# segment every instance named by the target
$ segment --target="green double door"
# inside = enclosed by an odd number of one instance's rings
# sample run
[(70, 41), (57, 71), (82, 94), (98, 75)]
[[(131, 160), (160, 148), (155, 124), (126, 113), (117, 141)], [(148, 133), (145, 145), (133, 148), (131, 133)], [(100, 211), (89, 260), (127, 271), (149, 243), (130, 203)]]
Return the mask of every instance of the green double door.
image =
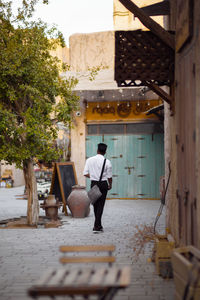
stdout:
[[(87, 136), (86, 143), (86, 156), (89, 157), (95, 155), (97, 150), (97, 144), (101, 142), (106, 143), (108, 146), (106, 156), (112, 163), (113, 175), (113, 188), (108, 194), (108, 198), (120, 198), (143, 199), (160, 199), (159, 191), (160, 177), (164, 175), (164, 149), (163, 136), (162, 132), (157, 134), (121, 135), (101, 135), (103, 136), (91, 135)], [(87, 179), (87, 189), (89, 189), (90, 182)]]

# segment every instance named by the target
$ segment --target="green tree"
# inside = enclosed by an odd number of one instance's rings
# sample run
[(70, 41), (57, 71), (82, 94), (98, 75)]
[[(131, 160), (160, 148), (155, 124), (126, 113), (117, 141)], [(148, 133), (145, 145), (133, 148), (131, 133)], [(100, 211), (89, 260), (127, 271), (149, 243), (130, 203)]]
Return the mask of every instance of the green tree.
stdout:
[(73, 93), (73, 89), (77, 82), (76, 78), (65, 79), (62, 75), (67, 68), (67, 66), (61, 63), (58, 59), (50, 54), (50, 51), (55, 49), (59, 45), (64, 46), (63, 35), (54, 28), (49, 29), (47, 25), (41, 21), (30, 21), (35, 5), (39, 0), (23, 0), (23, 6), (18, 9), (18, 13), (14, 15), (12, 11), (12, 1), (9, 2), (0, 0), (0, 160), (4, 160), (11, 164), (15, 163), (17, 167), (22, 168), (24, 172), (24, 177), (28, 195), (27, 216), (27, 224), (37, 224), (39, 215), (39, 207), (37, 195), (37, 186), (33, 166), (34, 158), (41, 159), (45, 161), (49, 161), (57, 159), (60, 154), (55, 148), (55, 140), (57, 136), (57, 131), (56, 122), (62, 122), (70, 126), (72, 119), (73, 111), (77, 109), (79, 98)]

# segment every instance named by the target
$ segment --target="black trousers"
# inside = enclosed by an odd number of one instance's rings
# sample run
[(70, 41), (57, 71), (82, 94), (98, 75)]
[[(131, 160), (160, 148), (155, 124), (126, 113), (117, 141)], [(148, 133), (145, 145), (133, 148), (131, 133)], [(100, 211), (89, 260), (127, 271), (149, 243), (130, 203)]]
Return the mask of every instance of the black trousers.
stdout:
[(98, 229), (98, 228), (100, 229), (102, 227), (101, 220), (105, 203), (106, 198), (108, 190), (108, 185), (107, 181), (100, 181), (102, 182), (95, 181), (91, 181), (91, 187), (95, 186), (93, 185), (98, 185), (100, 190), (102, 194), (102, 196), (93, 204), (94, 208), (94, 212), (95, 218), (94, 227)]

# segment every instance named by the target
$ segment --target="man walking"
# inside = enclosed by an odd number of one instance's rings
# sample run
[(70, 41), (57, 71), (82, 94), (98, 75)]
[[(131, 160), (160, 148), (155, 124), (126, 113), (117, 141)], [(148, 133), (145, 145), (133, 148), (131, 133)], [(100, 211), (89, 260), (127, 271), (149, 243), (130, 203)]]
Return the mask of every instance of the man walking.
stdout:
[(101, 173), (104, 161), (104, 156), (106, 152), (107, 146), (107, 145), (103, 143), (99, 143), (98, 146), (97, 151), (97, 155), (91, 157), (86, 160), (86, 162), (84, 170), (83, 175), (91, 179), (91, 187), (95, 186), (93, 185), (98, 185), (102, 195), (93, 205), (94, 207), (94, 211), (95, 219), (93, 231), (96, 232), (103, 232), (103, 229), (101, 221), (102, 216), (105, 202), (107, 194), (107, 191), (111, 189), (112, 187), (112, 166), (110, 160), (106, 159), (104, 170), (101, 181), (99, 183), (99, 180)]

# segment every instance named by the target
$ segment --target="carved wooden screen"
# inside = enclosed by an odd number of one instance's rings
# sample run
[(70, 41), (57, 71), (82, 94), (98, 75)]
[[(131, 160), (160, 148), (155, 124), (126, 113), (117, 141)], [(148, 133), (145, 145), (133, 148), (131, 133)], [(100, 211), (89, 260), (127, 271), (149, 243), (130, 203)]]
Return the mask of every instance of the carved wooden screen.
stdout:
[(158, 85), (169, 85), (173, 82), (174, 72), (174, 51), (150, 31), (144, 31), (139, 30), (135, 31), (115, 31), (115, 79), (119, 87), (126, 86), (144, 86), (145, 81), (151, 81)]

